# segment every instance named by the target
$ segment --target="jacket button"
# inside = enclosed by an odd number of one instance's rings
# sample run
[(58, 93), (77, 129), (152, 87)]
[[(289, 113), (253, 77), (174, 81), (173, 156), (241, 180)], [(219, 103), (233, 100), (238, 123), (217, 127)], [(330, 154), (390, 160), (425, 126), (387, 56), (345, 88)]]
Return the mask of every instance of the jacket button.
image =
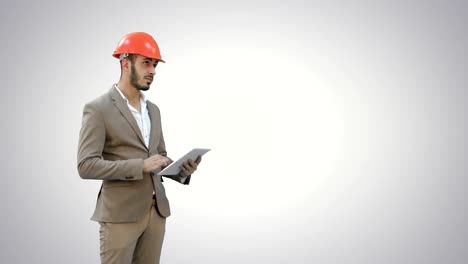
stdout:
[(150, 176), (153, 177), (154, 175), (154, 173), (152, 172), (150, 172)]

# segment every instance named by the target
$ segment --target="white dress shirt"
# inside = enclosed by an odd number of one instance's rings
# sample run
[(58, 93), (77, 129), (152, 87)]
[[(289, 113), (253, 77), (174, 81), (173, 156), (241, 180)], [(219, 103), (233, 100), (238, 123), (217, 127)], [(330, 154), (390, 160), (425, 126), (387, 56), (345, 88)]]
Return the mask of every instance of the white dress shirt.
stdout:
[(127, 105), (129, 109), (133, 115), (139, 127), (145, 143), (146, 147), (149, 148), (150, 135), (151, 129), (151, 122), (147, 108), (146, 97), (141, 91), (140, 94), (141, 94), (140, 101), (140, 105), (141, 111), (139, 111), (132, 106), (129, 102), (129, 101), (122, 92), (117, 85), (116, 83), (114, 86), (120, 94), (127, 104)]

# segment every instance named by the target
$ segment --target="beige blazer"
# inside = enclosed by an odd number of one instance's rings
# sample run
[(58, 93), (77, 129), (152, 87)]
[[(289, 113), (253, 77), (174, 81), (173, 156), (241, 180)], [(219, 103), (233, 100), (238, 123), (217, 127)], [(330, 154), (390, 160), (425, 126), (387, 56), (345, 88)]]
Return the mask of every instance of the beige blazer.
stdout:
[[(126, 103), (116, 89), (112, 87), (109, 92), (86, 104), (83, 112), (82, 125), (79, 136), (78, 157), (78, 171), (81, 178), (102, 180), (101, 186), (92, 220), (103, 222), (133, 222), (143, 218), (151, 206), (153, 193), (155, 193), (158, 212), (162, 217), (167, 217), (171, 214), (170, 208), (161, 177), (156, 175), (160, 170), (156, 170), (148, 173), (143, 172), (143, 160), (152, 155), (159, 154), (167, 157), (161, 125), (160, 111), (156, 105), (147, 100), (147, 107), (151, 121), (151, 128), (149, 149), (145, 144), (140, 130)], [(166, 176), (181, 183), (183, 181), (179, 176)], [(187, 185), (190, 181), (190, 175), (183, 183)]]

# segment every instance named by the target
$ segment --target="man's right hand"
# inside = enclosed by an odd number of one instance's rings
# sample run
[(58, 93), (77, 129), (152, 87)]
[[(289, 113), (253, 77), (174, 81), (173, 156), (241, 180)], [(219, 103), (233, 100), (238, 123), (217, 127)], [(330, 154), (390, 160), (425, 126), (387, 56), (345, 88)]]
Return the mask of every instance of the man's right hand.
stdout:
[(167, 166), (170, 162), (171, 161), (167, 158), (158, 154), (156, 154), (144, 160), (144, 166), (143, 171), (145, 172), (149, 172), (153, 170), (159, 169), (162, 167)]

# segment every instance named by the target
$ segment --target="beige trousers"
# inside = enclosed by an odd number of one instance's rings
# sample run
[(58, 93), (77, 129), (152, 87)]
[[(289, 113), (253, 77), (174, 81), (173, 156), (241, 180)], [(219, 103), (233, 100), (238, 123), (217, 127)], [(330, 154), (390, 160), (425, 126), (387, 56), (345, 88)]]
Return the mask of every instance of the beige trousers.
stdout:
[(153, 205), (148, 211), (148, 214), (142, 219), (136, 222), (128, 223), (110, 223), (100, 222), (100, 255), (102, 264), (159, 264), (161, 252), (165, 231), (165, 225), (166, 219), (160, 216)]

